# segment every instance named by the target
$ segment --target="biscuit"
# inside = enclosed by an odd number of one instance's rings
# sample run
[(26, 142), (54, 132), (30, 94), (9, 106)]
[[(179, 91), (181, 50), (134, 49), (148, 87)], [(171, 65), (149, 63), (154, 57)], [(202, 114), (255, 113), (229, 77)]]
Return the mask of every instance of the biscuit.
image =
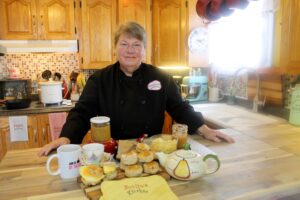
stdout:
[(126, 167), (125, 170), (125, 175), (128, 177), (136, 177), (141, 175), (143, 171), (143, 167), (141, 165), (135, 164), (136, 165), (131, 165)]
[(149, 162), (153, 161), (154, 157), (154, 153), (151, 151), (143, 151), (139, 153), (138, 156), (139, 162)]
[(160, 169), (158, 162), (154, 161), (151, 162), (147, 163), (145, 163), (143, 164), (144, 172), (150, 174), (156, 174)]
[(116, 178), (117, 174), (117, 167), (115, 163), (113, 162), (106, 162), (102, 164), (103, 166), (103, 170), (105, 175), (105, 179), (107, 180), (111, 180), (115, 178)]
[(96, 165), (88, 165), (86, 166), (81, 166), (80, 169), (80, 174), (82, 178), (82, 182), (86, 185), (95, 185), (99, 183), (104, 177), (103, 170), (100, 166)]
[(127, 153), (123, 153), (121, 156), (121, 163), (125, 164), (126, 165), (132, 165), (137, 163), (138, 161), (138, 157), (136, 152), (135, 151), (131, 151)]
[(150, 150), (150, 146), (148, 144), (142, 143), (137, 143), (136, 147), (136, 151), (139, 152), (146, 151)]

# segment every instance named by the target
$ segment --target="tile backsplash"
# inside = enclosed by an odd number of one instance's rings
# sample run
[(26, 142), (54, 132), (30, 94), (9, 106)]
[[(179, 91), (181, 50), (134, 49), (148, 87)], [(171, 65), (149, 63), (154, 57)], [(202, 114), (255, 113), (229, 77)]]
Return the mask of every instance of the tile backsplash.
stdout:
[(291, 91), (292, 91), (296, 84), (300, 84), (300, 75), (298, 74), (286, 74), (282, 75), (283, 93), (284, 103), (284, 107), (289, 109), (290, 108), (291, 100)]
[[(64, 77), (68, 77), (71, 72), (74, 71), (78, 72), (81, 71), (79, 68), (79, 58), (78, 53), (60, 53), (62, 54), (56, 53), (26, 53), (22, 54), (7, 54), (3, 56), (0, 56), (0, 79), (8, 77), (8, 68), (15, 67), (19, 68), (21, 76), (20, 78), (31, 79), (33, 75), (40, 74), (45, 70), (49, 70), (53, 73), (58, 72)], [(81, 70), (85, 74), (86, 78), (92, 74), (96, 70)]]
[(224, 95), (232, 95), (238, 98), (244, 99), (248, 99), (248, 92), (247, 90), (248, 78), (247, 74), (237, 76), (225, 74), (219, 74), (217, 78), (217, 84), (219, 88), (220, 88)]

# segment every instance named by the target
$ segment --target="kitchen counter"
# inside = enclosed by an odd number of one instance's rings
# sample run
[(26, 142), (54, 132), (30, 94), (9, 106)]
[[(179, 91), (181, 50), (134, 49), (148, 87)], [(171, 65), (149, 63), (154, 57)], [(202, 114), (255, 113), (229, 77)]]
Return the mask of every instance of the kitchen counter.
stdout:
[(37, 101), (33, 101), (28, 108), (20, 109), (12, 109), (10, 110), (3, 108), (0, 109), (0, 116), (10, 116), (19, 115), (38, 114), (48, 113), (57, 112), (67, 112), (71, 110), (74, 106), (75, 104), (73, 101), (71, 105), (53, 104), (45, 106), (41, 103)]
[[(206, 146), (218, 154), (221, 161), (221, 167), (219, 171), (214, 174), (201, 177), (192, 181), (180, 181), (172, 179), (168, 182), (171, 188), (178, 197), (182, 200), (200, 200), (241, 199), (239, 200), (252, 199), (279, 199), (283, 200), (294, 199), (300, 199), (300, 128), (286, 123), (270, 124), (241, 131), (237, 131), (233, 129), (224, 129), (223, 131), (235, 138), (236, 143), (232, 144), (224, 143), (215, 143), (204, 139), (197, 135), (190, 136), (196, 141)], [(78, 183), (74, 180), (63, 181), (57, 176), (49, 176), (46, 170), (45, 163), (47, 158), (36, 156), (38, 149), (27, 149), (29, 150), (9, 151), (0, 164), (0, 200), (5, 199), (29, 199), (27, 200), (40, 199), (54, 200), (61, 199), (86, 199), (84, 194)]]

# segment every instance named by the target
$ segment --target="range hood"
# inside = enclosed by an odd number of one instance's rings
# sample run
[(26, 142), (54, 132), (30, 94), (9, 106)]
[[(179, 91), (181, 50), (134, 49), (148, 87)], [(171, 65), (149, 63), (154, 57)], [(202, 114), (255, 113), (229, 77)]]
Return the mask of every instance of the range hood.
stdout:
[(0, 40), (0, 53), (4, 54), (19, 53), (59, 53), (72, 52), (76, 52), (78, 51), (77, 44), (77, 40)]

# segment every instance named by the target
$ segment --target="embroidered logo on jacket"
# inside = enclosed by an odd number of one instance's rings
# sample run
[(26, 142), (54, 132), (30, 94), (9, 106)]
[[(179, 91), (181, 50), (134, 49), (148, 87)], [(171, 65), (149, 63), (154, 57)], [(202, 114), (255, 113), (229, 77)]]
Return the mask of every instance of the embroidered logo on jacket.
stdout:
[(161, 87), (161, 82), (157, 80), (155, 80), (149, 83), (148, 83), (147, 87), (149, 91), (150, 90), (156, 91), (160, 90), (162, 86)]

